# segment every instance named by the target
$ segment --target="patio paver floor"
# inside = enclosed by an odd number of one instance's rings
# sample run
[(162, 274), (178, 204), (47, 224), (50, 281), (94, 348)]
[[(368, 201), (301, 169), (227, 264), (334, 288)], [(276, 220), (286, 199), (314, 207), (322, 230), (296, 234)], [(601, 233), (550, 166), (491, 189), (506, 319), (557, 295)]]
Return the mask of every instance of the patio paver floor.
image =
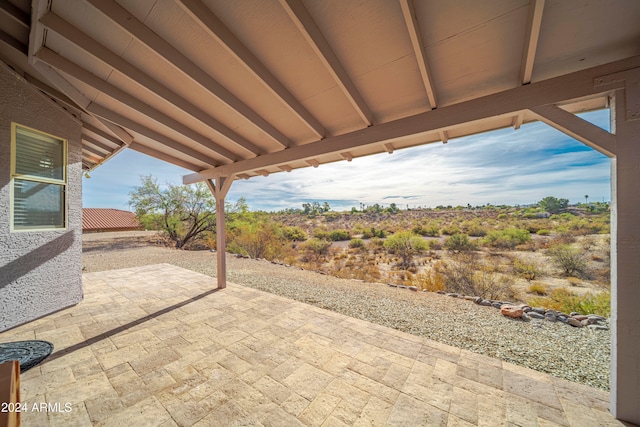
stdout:
[(609, 393), (474, 353), (235, 284), (229, 283), (225, 290), (214, 290), (216, 279), (168, 264), (84, 274), (85, 300), (80, 304), (0, 334), (0, 342), (40, 338), (54, 343), (56, 350), (49, 359), (21, 376), (21, 395), (28, 411), (21, 414), (24, 426), (228, 426), (232, 425), (279, 426), (384, 426), (622, 426), (608, 413)]

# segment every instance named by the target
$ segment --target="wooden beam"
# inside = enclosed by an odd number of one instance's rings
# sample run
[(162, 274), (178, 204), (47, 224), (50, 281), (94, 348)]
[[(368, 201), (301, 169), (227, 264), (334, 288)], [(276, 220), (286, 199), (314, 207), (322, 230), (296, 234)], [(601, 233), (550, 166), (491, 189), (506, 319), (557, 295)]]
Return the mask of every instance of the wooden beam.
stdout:
[(545, 105), (530, 109), (541, 121), (570, 136), (601, 153), (611, 157), (615, 157), (616, 147), (616, 136), (595, 125), (554, 105)]
[(266, 177), (270, 174), (267, 170), (263, 169), (259, 169), (261, 170), (254, 171), (258, 174), (264, 177)]
[(35, 55), (44, 45), (45, 38), (46, 36), (44, 27), (39, 23), (39, 19), (43, 16), (50, 7), (50, 0), (32, 0), (31, 7), (29, 42), (27, 57), (27, 60), (30, 65), (34, 66), (37, 61)]
[(216, 159), (210, 157), (202, 153), (173, 140), (166, 136), (144, 126), (130, 119), (108, 109), (96, 103), (90, 105), (89, 110), (90, 112), (111, 122), (120, 125), (148, 138), (175, 151), (179, 152), (195, 160), (211, 165), (215, 165), (219, 164)]
[(57, 69), (77, 79), (145, 116), (170, 129), (213, 151), (223, 159), (222, 162), (236, 161), (238, 158), (235, 154), (176, 120), (157, 110), (126, 92), (114, 86), (47, 48), (43, 47), (36, 55), (38, 58)]
[(545, 0), (530, 0), (529, 14), (528, 19), (522, 60), (521, 64), (520, 83), (527, 84), (531, 82), (532, 74), (539, 37)]
[(278, 168), (283, 171), (287, 172), (291, 172), (292, 171), (292, 167), (287, 165), (279, 165)]
[(307, 10), (300, 0), (280, 0), (280, 3), (296, 26), (305, 38), (317, 56), (331, 75), (358, 114), (367, 127), (374, 123), (373, 115), (369, 108), (344, 68), (320, 30)]
[(252, 156), (263, 154), (262, 150), (229, 128), (160, 83), (99, 43), (52, 12), (49, 12), (41, 18), (40, 22), (45, 26), (76, 45), (94, 57), (152, 93), (162, 98), (207, 126), (222, 137), (227, 139), (247, 151)]
[(110, 152), (111, 151), (104, 152), (104, 150), (96, 148), (92, 145), (87, 144), (84, 140), (81, 145), (82, 150), (86, 151), (92, 154), (93, 155), (99, 156), (101, 159), (107, 156)]
[(6, 0), (0, 0), (0, 11), (1, 11), (15, 22), (22, 26), (24, 29), (29, 30), (30, 28), (30, 18), (29, 14), (23, 11)]
[(204, 71), (187, 58), (183, 54), (160, 37), (113, 0), (86, 0), (104, 15), (110, 19), (138, 41), (146, 46), (170, 65), (201, 86), (207, 91), (268, 135), (274, 141), (284, 148), (291, 146), (291, 141), (283, 134), (240, 100)]
[(448, 133), (446, 130), (442, 130), (438, 132), (440, 140), (445, 144), (448, 143), (449, 137)]
[(202, 169), (202, 168), (194, 164), (175, 157), (171, 155), (164, 152), (159, 151), (152, 148), (144, 145), (138, 142), (132, 142), (128, 147), (133, 150), (155, 158), (175, 165), (190, 170), (194, 171), (198, 171)]
[(400, 3), (403, 15), (413, 48), (427, 96), (430, 108), (433, 109), (437, 108), (437, 101), (436, 94), (429, 66), (427, 61), (422, 38), (416, 16), (414, 6), (412, 0), (400, 0)]
[(512, 118), (512, 127), (516, 130), (518, 130), (522, 124), (524, 119), (524, 112), (520, 112)]
[(310, 159), (305, 161), (309, 166), (315, 167), (313, 168), (318, 168), (319, 166), (319, 162), (317, 160), (313, 159)]
[(81, 108), (77, 106), (73, 100), (58, 90), (48, 85), (32, 76), (28, 74), (23, 75), (27, 81), (31, 84), (36, 87), (41, 91), (57, 101), (66, 104), (69, 108), (73, 108), (76, 110), (81, 111)]
[(351, 162), (353, 159), (353, 155), (347, 152), (342, 152), (344, 153), (339, 153), (339, 154), (343, 159), (349, 161), (347, 162)]
[(500, 117), (512, 117), (515, 112), (543, 105), (559, 103), (582, 98), (601, 96), (624, 86), (624, 82), (613, 81), (605, 85), (594, 87), (595, 77), (640, 67), (640, 55), (622, 60), (522, 86), (403, 118), (296, 147), (219, 167), (183, 177), (183, 183), (193, 183), (217, 176), (246, 172), (274, 165), (312, 158), (319, 156), (367, 146), (414, 135), (431, 133), (452, 128), (462, 124)]
[(103, 155), (110, 154), (113, 150), (114, 152), (114, 148), (109, 147), (106, 145), (89, 136), (85, 134), (81, 134), (81, 140), (86, 143), (99, 149), (105, 152), (105, 154)]
[(215, 183), (211, 180), (206, 180), (205, 182), (214, 196), (216, 203), (216, 246), (217, 268), (217, 285), (218, 289), (222, 289), (226, 288), (226, 238), (225, 216), (224, 209), (224, 200), (234, 180), (234, 176), (232, 175), (229, 177), (221, 177), (217, 178)]
[(121, 145), (121, 142), (116, 138), (106, 132), (99, 129), (95, 127), (88, 123), (84, 122), (83, 125), (83, 129), (96, 135), (99, 137), (108, 141), (108, 143), (115, 145), (116, 147), (111, 147), (112, 150)]
[(394, 148), (392, 144), (390, 143), (385, 143), (384, 145), (383, 143), (384, 149), (388, 154), (392, 154), (394, 152)]
[(210, 9), (199, 0), (179, 0), (178, 4), (182, 6), (183, 10), (193, 18), (204, 30), (220, 44), (243, 65), (293, 113), (301, 120), (320, 138), (327, 136), (327, 131), (320, 123), (285, 87), (267, 68), (235, 35), (229, 28), (224, 25)]
[(28, 46), (16, 39), (12, 36), (5, 32), (0, 29), (0, 41), (9, 47), (24, 55), (28, 55)]
[(241, 179), (246, 180), (250, 178), (251, 177), (247, 174), (238, 174), (237, 177)]

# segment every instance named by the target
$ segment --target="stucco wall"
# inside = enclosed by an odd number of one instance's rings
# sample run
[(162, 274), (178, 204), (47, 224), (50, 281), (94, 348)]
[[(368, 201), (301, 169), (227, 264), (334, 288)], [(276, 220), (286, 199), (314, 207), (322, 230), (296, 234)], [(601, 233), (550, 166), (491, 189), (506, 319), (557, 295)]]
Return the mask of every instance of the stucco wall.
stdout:
[[(0, 332), (7, 329), (75, 304), (82, 300), (81, 244), (82, 226), (81, 175), (81, 125), (67, 113), (34, 89), (0, 62)], [(67, 229), (35, 232), (10, 232), (10, 154), (12, 121), (68, 140), (67, 200), (68, 208)]]

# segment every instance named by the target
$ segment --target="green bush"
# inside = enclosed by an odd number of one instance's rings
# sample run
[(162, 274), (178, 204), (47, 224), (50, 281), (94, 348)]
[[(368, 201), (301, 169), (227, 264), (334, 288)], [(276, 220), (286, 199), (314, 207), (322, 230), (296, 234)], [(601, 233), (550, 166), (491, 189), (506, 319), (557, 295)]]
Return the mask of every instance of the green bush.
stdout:
[(423, 236), (438, 237), (440, 234), (440, 227), (436, 224), (428, 224), (424, 225), (420, 225), (416, 226), (412, 229), (413, 233)]
[(348, 231), (344, 230), (334, 230), (329, 233), (329, 239), (332, 241), (343, 241), (348, 240), (351, 238)]
[(546, 236), (550, 235), (550, 231), (546, 229), (541, 229), (537, 231), (536, 234), (542, 236)]
[(329, 248), (331, 245), (331, 241), (315, 238), (308, 240), (304, 245), (304, 249), (315, 254), (319, 255), (323, 255), (327, 253)]
[(282, 231), (285, 238), (290, 241), (304, 241), (308, 239), (307, 233), (300, 228), (296, 226), (292, 227), (284, 227)]
[(511, 228), (507, 228), (509, 229), (490, 231), (484, 239), (485, 244), (491, 247), (506, 249), (514, 249), (517, 245), (522, 244), (531, 240), (530, 233), (526, 230)]
[(349, 247), (353, 249), (357, 248), (360, 249), (365, 247), (365, 244), (363, 240), (362, 239), (354, 238), (349, 242)]
[(384, 247), (390, 252), (402, 258), (402, 266), (409, 266), (414, 256), (429, 249), (429, 243), (418, 236), (408, 231), (406, 231), (397, 233), (390, 237), (384, 242)]
[(319, 227), (314, 230), (313, 234), (314, 238), (322, 240), (330, 240), (329, 233), (329, 231), (325, 228), (321, 228)]
[(513, 261), (513, 267), (515, 274), (529, 281), (533, 280), (541, 274), (541, 270), (537, 263), (533, 262), (534, 261), (523, 260), (519, 258), (515, 258)]
[(368, 239), (377, 237), (378, 238), (385, 238), (386, 234), (384, 230), (382, 229), (377, 229), (373, 227), (370, 228), (363, 231), (363, 238)]
[(462, 252), (474, 250), (476, 249), (475, 244), (471, 242), (468, 235), (459, 233), (447, 237), (445, 241), (444, 246), (447, 250), (454, 252)]

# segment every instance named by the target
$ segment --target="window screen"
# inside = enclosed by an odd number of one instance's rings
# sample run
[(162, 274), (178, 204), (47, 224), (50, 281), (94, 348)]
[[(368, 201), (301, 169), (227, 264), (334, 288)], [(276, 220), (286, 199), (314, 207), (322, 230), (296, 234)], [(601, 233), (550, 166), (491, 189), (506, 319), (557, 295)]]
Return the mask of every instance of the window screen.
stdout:
[(58, 138), (26, 128), (14, 124), (14, 148), (12, 186), (13, 184), (12, 213), (14, 230), (24, 230), (58, 228), (66, 228), (66, 141)]

